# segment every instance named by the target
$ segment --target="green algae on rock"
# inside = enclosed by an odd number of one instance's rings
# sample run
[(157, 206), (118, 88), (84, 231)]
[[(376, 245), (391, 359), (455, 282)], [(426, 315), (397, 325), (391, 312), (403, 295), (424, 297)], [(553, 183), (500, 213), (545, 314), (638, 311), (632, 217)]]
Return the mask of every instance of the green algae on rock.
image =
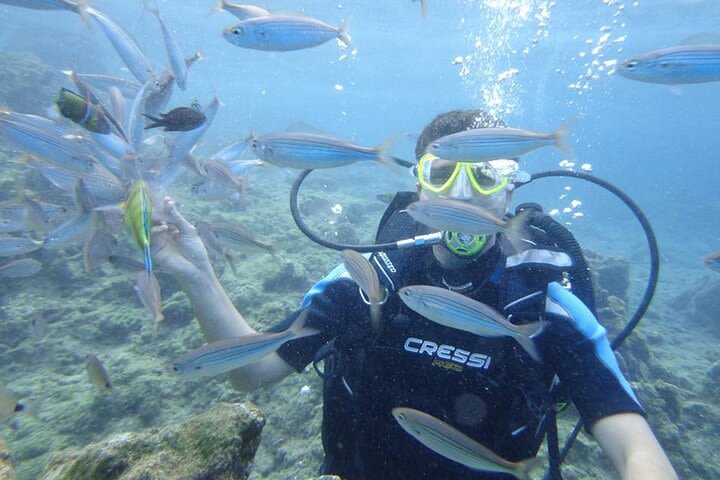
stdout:
[(259, 409), (250, 403), (220, 403), (207, 412), (181, 423), (137, 433), (125, 433), (113, 436), (101, 442), (91, 444), (82, 449), (69, 449), (52, 454), (41, 478), (45, 480), (164, 480), (198, 478), (212, 478), (218, 480), (244, 480), (248, 478), (252, 461), (260, 441), (260, 436), (265, 420)]

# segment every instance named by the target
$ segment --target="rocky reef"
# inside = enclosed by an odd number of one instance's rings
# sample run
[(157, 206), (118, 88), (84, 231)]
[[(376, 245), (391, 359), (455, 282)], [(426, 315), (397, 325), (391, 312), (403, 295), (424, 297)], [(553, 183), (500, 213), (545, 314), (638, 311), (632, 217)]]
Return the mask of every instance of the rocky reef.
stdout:
[[(142, 308), (133, 289), (134, 274), (105, 265), (89, 274), (83, 268), (81, 249), (74, 246), (59, 251), (41, 250), (32, 254), (45, 265), (42, 275), (0, 284), (0, 369), (8, 387), (19, 394), (24, 403), (39, 398), (43, 405), (37, 417), (20, 414), (0, 427), (0, 434), (10, 444), (18, 480), (37, 479), (40, 475), (80, 461), (85, 444), (94, 453), (123, 432), (135, 432), (127, 439), (149, 438), (204, 413), (218, 403), (253, 402), (268, 419), (249, 476), (250, 480), (313, 479), (322, 459), (320, 428), (322, 412), (322, 384), (311, 369), (252, 392), (233, 391), (223, 377), (192, 380), (177, 378), (168, 367), (178, 354), (205, 343), (186, 297), (171, 278), (158, 273), (166, 322), (156, 331), (149, 313)], [(707, 280), (684, 284), (674, 295), (658, 295), (639, 327), (617, 353), (621, 364), (648, 413), (648, 418), (682, 478), (720, 478), (720, 470), (710, 451), (717, 440), (720, 368), (716, 353), (717, 336), (712, 316), (718, 283)], [(225, 261), (214, 261), (215, 268), (232, 301), (254, 327), (261, 330), (276, 324), (297, 306), (307, 288), (342, 260), (338, 254), (313, 245), (298, 232), (286, 210), (287, 186), (271, 172), (255, 181), (255, 192), (237, 206), (188, 198), (180, 209), (189, 220), (236, 221), (251, 227), (270, 243), (293, 245), (273, 255), (253, 254), (237, 263), (238, 277), (233, 274)], [(351, 196), (321, 188), (327, 179), (309, 180), (317, 192), (302, 210), (333, 238), (351, 238), (369, 242), (384, 204), (364, 201), (360, 189)], [(612, 338), (622, 329), (637, 301), (635, 289), (644, 282), (631, 270), (635, 262), (588, 252), (588, 260), (596, 276), (597, 313)], [(595, 442), (582, 433), (565, 466), (566, 479), (609, 479), (615, 476)], [(104, 362), (113, 383), (112, 393), (97, 392), (87, 379), (83, 357), (92, 352)], [(47, 337), (37, 338), (28, 332), (29, 323), (39, 317), (49, 324)], [(170, 459), (178, 452), (157, 449), (132, 464), (134, 468), (168, 454)], [(118, 235), (120, 253), (139, 259), (139, 254), (128, 238)], [(566, 434), (577, 419), (571, 408), (560, 416), (560, 431)], [(187, 199), (187, 191), (170, 191), (175, 198)], [(337, 227), (348, 224), (354, 235), (345, 234)], [(687, 319), (679, 329), (678, 318)]]
[(46, 113), (47, 108), (54, 104), (54, 97), (61, 86), (63, 81), (62, 74), (44, 62), (34, 54), (23, 52), (0, 53), (0, 107), (24, 113), (38, 114), (42, 115)]
[(265, 422), (261, 412), (252, 403), (236, 404), (219, 404), (202, 414), (181, 423), (136, 433), (131, 432), (114, 435), (103, 441), (91, 444), (81, 449), (63, 450), (52, 455), (41, 478), (45, 480), (154, 480), (192, 479), (243, 480), (248, 478), (254, 456), (260, 441), (260, 434)]

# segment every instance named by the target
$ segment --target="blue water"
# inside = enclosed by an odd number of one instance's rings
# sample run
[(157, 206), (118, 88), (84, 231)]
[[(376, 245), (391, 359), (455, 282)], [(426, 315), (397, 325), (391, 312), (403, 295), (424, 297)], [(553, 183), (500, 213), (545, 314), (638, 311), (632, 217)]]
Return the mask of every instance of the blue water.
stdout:
[[(250, 134), (278, 132), (300, 121), (323, 132), (373, 147), (396, 137), (396, 155), (412, 158), (412, 139), (435, 114), (457, 108), (487, 108), (513, 126), (548, 132), (567, 125), (576, 167), (589, 163), (594, 174), (616, 185), (639, 203), (657, 232), (662, 250), (671, 254), (668, 272), (682, 271), (692, 279), (703, 278), (702, 256), (720, 248), (720, 232), (717, 227), (720, 134), (720, 85), (716, 83), (672, 87), (636, 82), (611, 74), (614, 64), (645, 51), (676, 45), (697, 34), (718, 34), (720, 3), (715, 0), (580, 0), (564, 2), (521, 0), (452, 1), (428, 0), (428, 17), (422, 18), (419, 4), (407, 0), (367, 1), (277, 1), (264, 6), (275, 12), (293, 12), (315, 17), (334, 25), (346, 20), (356, 52), (339, 46), (333, 41), (309, 50), (275, 53), (240, 49), (222, 39), (220, 31), (238, 20), (225, 12), (210, 16), (214, 1), (157, 1), (165, 20), (175, 31), (186, 55), (198, 48), (207, 59), (190, 68), (188, 91), (176, 90), (170, 106), (188, 105), (194, 98), (206, 105), (216, 94), (224, 104), (198, 149), (207, 155)], [(33, 53), (55, 69), (75, 69), (84, 73), (108, 73), (131, 78), (100, 29), (87, 27), (74, 14), (60, 11), (43, 12), (0, 5), (0, 51)], [(597, 187), (572, 180), (546, 180), (518, 191), (515, 201), (536, 201), (561, 212), (575, 199), (583, 203), (556, 218), (567, 223), (585, 246), (630, 258), (633, 270), (641, 277), (647, 261), (642, 234), (625, 207)], [(154, 66), (168, 64), (158, 22), (136, 1), (96, 0), (91, 3), (131, 31)], [(367, 195), (368, 210), (379, 217), (383, 207), (374, 200), (376, 193), (415, 187), (410, 175), (390, 175), (378, 168), (356, 167), (357, 176), (325, 174), (340, 190), (361, 200)], [(523, 157), (521, 167), (530, 173), (554, 169), (567, 157), (559, 150), (543, 149)], [(276, 185), (286, 196), (286, 175), (278, 173), (283, 180)], [(360, 235), (365, 241), (373, 235), (371, 230)], [(672, 288), (661, 282), (661, 291), (668, 293)]]

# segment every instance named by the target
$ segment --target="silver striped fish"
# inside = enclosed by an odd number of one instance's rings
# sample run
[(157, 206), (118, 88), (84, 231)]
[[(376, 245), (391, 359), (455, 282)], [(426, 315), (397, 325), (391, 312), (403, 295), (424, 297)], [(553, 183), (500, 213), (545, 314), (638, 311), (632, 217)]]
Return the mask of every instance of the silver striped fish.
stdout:
[(0, 276), (10, 278), (22, 278), (31, 276), (36, 274), (42, 269), (42, 263), (34, 259), (28, 258), (25, 258), (16, 260), (0, 266)]
[(499, 218), (491, 212), (478, 206), (466, 202), (447, 199), (426, 199), (411, 203), (407, 208), (407, 213), (415, 220), (434, 229), (476, 235), (488, 235), (502, 232), (512, 239), (519, 239), (522, 234), (526, 217), (525, 215), (518, 215), (507, 221)]
[(411, 408), (397, 407), (392, 410), (392, 415), (404, 430), (428, 448), (441, 455), (474, 470), (490, 472), (507, 473), (520, 480), (530, 480), (530, 472), (537, 464), (534, 458), (518, 462), (510, 462), (497, 455), (489, 449), (448, 424), (428, 414)]
[(570, 158), (574, 155), (565, 142), (566, 128), (561, 128), (551, 133), (540, 133), (518, 128), (477, 128), (463, 131), (442, 137), (434, 141), (427, 147), (426, 151), (448, 161), (465, 162), (484, 162), (502, 159), (513, 159), (545, 146), (554, 146), (564, 151)]
[(0, 235), (0, 257), (8, 257), (26, 254), (42, 247), (44, 242), (37, 241), (30, 238), (22, 237), (17, 237), (6, 235)]
[(542, 321), (523, 325), (515, 325), (508, 321), (506, 317), (492, 307), (455, 292), (439, 287), (423, 285), (402, 287), (399, 291), (399, 296), (408, 307), (428, 319), (439, 324), (471, 333), (482, 337), (511, 337), (536, 361), (541, 362), (540, 355), (533, 341), (533, 337), (541, 333), (547, 322)]
[(155, 76), (151, 66), (138, 45), (131, 35), (113, 20), (101, 12), (91, 7), (85, 2), (81, 2), (77, 5), (76, 12), (82, 17), (90, 17), (97, 23), (104, 32), (114, 48), (129, 70), (141, 84), (145, 84), (149, 81), (153, 80)]
[(308, 312), (304, 310), (286, 331), (275, 333), (257, 333), (215, 341), (178, 357), (173, 363), (173, 371), (186, 378), (194, 378), (218, 375), (242, 367), (258, 360), (275, 351), (286, 342), (292, 340), (316, 334), (317, 330), (304, 326)]
[(349, 38), (345, 32), (346, 23), (341, 23), (338, 27), (334, 27), (314, 18), (297, 16), (268, 15), (245, 20), (234, 26), (226, 28), (223, 32), (223, 37), (231, 43), (243, 48), (268, 51), (288, 51), (304, 49), (314, 47), (336, 38), (343, 42), (348, 48), (353, 49)]
[(216, 11), (225, 11), (233, 15), (242, 21), (252, 18), (271, 15), (269, 11), (258, 6), (245, 4), (237, 4), (224, 0), (220, 0), (215, 10)]
[(384, 163), (388, 163), (387, 144), (374, 148), (362, 147), (331, 136), (300, 132), (284, 132), (257, 137), (251, 140), (251, 146), (258, 158), (268, 163), (285, 168), (307, 169), (330, 168), (348, 165), (360, 161), (378, 161)]
[(164, 22), (160, 15), (159, 8), (156, 6), (150, 10), (157, 19), (161, 27), (162, 32), (169, 60), (176, 82), (181, 89), (185, 90), (187, 81), (188, 69), (186, 62), (181, 49), (173, 32)]
[(374, 330), (378, 331), (381, 325), (382, 317), (381, 305), (387, 292), (381, 285), (376, 271), (368, 260), (361, 254), (352, 250), (343, 250), (342, 254), (344, 265), (350, 276), (365, 294), (370, 302), (370, 312), (371, 320)]
[(720, 44), (707, 44), (703, 45), (685, 45), (651, 51), (624, 61), (617, 69), (617, 74), (630, 79), (645, 82), (661, 84), (687, 84), (720, 81)]

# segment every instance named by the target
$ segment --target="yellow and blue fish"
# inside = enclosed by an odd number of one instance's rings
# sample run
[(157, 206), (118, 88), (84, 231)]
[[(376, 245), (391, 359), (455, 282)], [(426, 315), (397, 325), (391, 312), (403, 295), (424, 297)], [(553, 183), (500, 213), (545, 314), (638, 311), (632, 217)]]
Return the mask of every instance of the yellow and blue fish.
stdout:
[(143, 180), (139, 179), (133, 181), (127, 199), (123, 205), (125, 211), (124, 216), (124, 222), (126, 226), (132, 234), (135, 241), (138, 246), (144, 253), (144, 262), (146, 270), (149, 276), (152, 271), (152, 261), (150, 253), (150, 235), (152, 212), (152, 205), (148, 188), (146, 184)]

